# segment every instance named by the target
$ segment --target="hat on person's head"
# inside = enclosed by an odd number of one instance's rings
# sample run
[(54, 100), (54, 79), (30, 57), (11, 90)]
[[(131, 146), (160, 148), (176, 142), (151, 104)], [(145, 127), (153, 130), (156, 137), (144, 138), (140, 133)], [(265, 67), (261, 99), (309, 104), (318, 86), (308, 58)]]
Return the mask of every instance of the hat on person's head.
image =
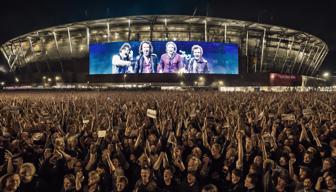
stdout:
[(307, 150), (307, 152), (309, 152), (313, 155), (315, 155), (317, 151), (314, 147), (309, 147)]
[(131, 49), (131, 45), (129, 43), (125, 43), (120, 47), (119, 52), (121, 52), (121, 50), (125, 49), (127, 47), (129, 49)]

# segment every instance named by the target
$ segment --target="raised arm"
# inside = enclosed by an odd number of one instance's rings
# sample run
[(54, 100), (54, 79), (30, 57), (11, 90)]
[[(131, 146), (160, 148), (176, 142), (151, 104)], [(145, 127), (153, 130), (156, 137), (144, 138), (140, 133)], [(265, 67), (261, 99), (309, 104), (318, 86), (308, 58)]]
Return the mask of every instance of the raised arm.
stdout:
[(12, 156), (12, 153), (10, 151), (6, 150), (5, 152), (5, 156), (4, 157), (7, 162), (7, 168), (6, 166), (7, 170), (7, 173), (13, 173), (14, 171)]
[(318, 147), (322, 147), (322, 145), (317, 135), (317, 128), (312, 124), (311, 123), (310, 130), (315, 141)]
[(293, 166), (296, 161), (295, 155), (294, 154), (290, 154), (289, 165), (288, 163), (289, 167), (289, 175), (293, 180), (297, 182), (298, 181), (296, 176), (294, 172), (294, 166)]
[(89, 161), (88, 162), (86, 166), (85, 165), (85, 170), (90, 171), (95, 163), (97, 159), (97, 157), (96, 146), (92, 144), (90, 147)]
[(236, 168), (238, 169), (242, 169), (243, 167), (243, 155), (244, 157), (243, 148), (243, 133), (241, 131), (237, 130), (236, 134), (236, 138), (238, 143), (238, 159), (236, 163)]
[(127, 66), (131, 65), (131, 61), (125, 61), (121, 59), (119, 55), (114, 55), (112, 58), (112, 64), (119, 67), (126, 66)]

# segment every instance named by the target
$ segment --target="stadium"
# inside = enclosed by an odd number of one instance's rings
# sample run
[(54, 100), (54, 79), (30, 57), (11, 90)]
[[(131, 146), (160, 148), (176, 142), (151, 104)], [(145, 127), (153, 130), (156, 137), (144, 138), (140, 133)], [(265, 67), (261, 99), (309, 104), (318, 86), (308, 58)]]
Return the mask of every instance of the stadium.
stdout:
[(89, 74), (89, 52), (91, 44), (103, 44), (116, 42), (149, 41), (219, 42), (226, 44), (234, 44), (238, 46), (238, 72), (233, 74), (203, 74), (206, 81), (203, 85), (212, 85), (219, 82), (228, 86), (300, 86), (304, 83), (311, 82), (306, 79), (314, 79), (328, 52), (328, 46), (324, 41), (317, 37), (308, 33), (284, 27), (238, 20), (200, 16), (172, 15), (141, 15), (134, 16), (83, 21), (56, 26), (31, 32), (10, 40), (1, 45), (1, 51), (7, 62), (11, 73), (15, 76), (12, 83), (24, 85), (40, 85), (47, 84), (54, 85), (58, 83), (78, 84), (90, 82), (94, 84), (111, 83), (152, 83), (161, 85), (170, 84), (199, 85), (200, 74), (130, 74), (124, 75), (116, 74), (110, 75), (106, 74), (98, 75)]
[(1, 6), (0, 57), (0, 192), (7, 192), (244, 192), (309, 192), (336, 191), (336, 122), (335, 29), (330, 23), (334, 18), (335, 2), (309, 2), (259, 1), (233, 2), (220, 0), (136, 1), (56, 1), (31, 1), (8, 1), (5, 6)]

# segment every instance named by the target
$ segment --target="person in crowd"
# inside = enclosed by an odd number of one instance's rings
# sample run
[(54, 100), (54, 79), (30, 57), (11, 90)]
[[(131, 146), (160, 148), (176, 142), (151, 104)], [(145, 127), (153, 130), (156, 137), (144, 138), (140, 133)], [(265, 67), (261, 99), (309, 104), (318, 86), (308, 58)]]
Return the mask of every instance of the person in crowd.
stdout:
[(75, 192), (76, 190), (75, 176), (72, 174), (67, 174), (64, 176), (63, 187), (61, 190), (61, 192)]
[(245, 191), (250, 192), (254, 192), (259, 191), (256, 189), (257, 185), (257, 179), (256, 175), (250, 174), (248, 174), (245, 179), (244, 183)]
[(178, 191), (179, 189), (179, 185), (174, 178), (174, 175), (172, 169), (169, 167), (168, 167), (163, 170), (163, 177), (159, 183), (159, 191), (162, 192), (169, 192)]
[(211, 184), (204, 186), (202, 190), (202, 192), (218, 192), (218, 190), (216, 186), (212, 184)]
[(153, 178), (152, 171), (151, 169), (147, 167), (144, 167), (141, 169), (140, 178), (136, 183), (135, 186), (136, 191), (141, 192), (147, 191), (152, 192), (156, 191), (157, 189), (157, 185)]
[(197, 180), (197, 176), (196, 174), (198, 173), (191, 171), (189, 171), (186, 178), (185, 179), (182, 183), (181, 186), (180, 190), (183, 191), (197, 192), (200, 191), (199, 181)]
[(233, 169), (235, 170), (232, 170), (230, 181), (231, 181), (229, 186), (227, 188), (228, 191), (233, 192), (241, 192), (245, 191), (244, 188), (244, 184), (242, 176), (242, 174), (241, 170), (237, 169)]
[(34, 164), (30, 163), (25, 163), (20, 166), (19, 172), (21, 183), (19, 189), (21, 191), (29, 192), (33, 192), (37, 191), (39, 187), (38, 184), (39, 184), (38, 177), (35, 175), (36, 171)]
[(6, 174), (1, 177), (0, 178), (0, 190), (4, 192), (20, 192), (19, 188), (18, 190), (20, 183), (20, 176), (18, 174), (14, 173), (9, 173), (11, 174)]
[(128, 181), (127, 177), (123, 176), (119, 176), (121, 177), (117, 177), (117, 180), (115, 190), (117, 192), (125, 192), (129, 191), (128, 185)]

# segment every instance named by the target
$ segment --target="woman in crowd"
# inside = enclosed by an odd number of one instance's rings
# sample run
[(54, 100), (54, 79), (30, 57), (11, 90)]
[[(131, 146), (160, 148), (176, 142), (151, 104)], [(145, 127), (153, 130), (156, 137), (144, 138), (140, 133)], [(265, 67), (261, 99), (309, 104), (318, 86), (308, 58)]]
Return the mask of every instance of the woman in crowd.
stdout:
[(20, 190), (18, 189), (20, 185), (20, 176), (17, 174), (16, 174), (10, 173), (12, 174), (7, 174), (2, 176), (0, 179), (0, 187), (1, 191), (6, 192), (20, 192)]

